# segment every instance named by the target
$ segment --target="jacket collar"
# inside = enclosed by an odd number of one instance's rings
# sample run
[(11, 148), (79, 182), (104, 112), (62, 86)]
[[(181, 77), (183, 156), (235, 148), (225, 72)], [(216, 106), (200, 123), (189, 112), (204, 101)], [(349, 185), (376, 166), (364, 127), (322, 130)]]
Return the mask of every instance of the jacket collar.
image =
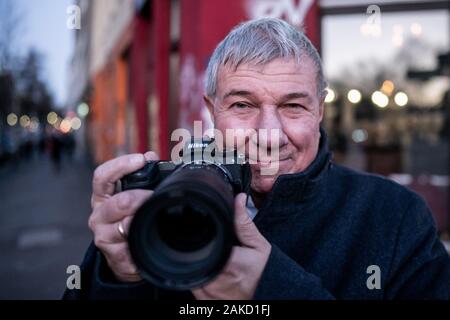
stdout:
[(328, 149), (328, 141), (326, 133), (324, 129), (320, 128), (321, 135), (319, 145), (319, 149), (315, 159), (304, 171), (296, 173), (280, 175), (276, 180), (271, 191), (263, 203), (261, 210), (270, 206), (275, 202), (281, 201), (284, 203), (301, 202), (305, 201), (315, 195), (320, 189), (329, 167), (331, 163), (331, 153)]

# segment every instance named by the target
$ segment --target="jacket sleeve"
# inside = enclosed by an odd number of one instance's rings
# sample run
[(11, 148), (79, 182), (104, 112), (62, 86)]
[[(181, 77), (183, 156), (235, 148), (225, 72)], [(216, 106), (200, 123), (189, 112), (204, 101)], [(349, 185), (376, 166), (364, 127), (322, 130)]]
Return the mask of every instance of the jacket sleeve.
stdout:
[(412, 200), (402, 219), (398, 234), (390, 269), (389, 276), (386, 283), (385, 293), (387, 299), (450, 299), (450, 258), (443, 245), (438, 238), (434, 221), (431, 213), (425, 202), (419, 196), (415, 195)]
[(99, 250), (91, 243), (86, 253), (83, 261), (80, 267), (81, 271), (81, 289), (66, 289), (63, 296), (63, 300), (100, 300), (105, 299), (109, 300), (120, 299), (153, 299), (157, 293), (156, 288), (147, 282), (143, 281), (132, 283), (121, 283), (116, 280), (108, 266), (105, 259)]
[[(307, 272), (299, 265), (276, 246), (272, 243), (272, 249), (267, 263), (255, 292), (253, 299), (258, 300), (292, 300), (296, 299), (307, 300), (330, 300), (335, 299), (331, 293), (326, 288), (322, 286), (321, 281), (317, 276)], [(280, 288), (280, 284), (288, 284)]]

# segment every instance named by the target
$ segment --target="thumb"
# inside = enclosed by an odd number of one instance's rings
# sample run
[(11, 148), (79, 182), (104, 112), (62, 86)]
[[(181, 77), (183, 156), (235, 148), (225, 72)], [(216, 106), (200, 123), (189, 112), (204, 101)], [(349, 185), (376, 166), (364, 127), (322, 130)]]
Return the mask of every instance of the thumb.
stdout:
[(245, 193), (241, 193), (236, 196), (235, 201), (235, 218), (234, 216), (235, 224), (235, 228), (237, 236), (242, 245), (247, 247), (256, 248), (258, 245), (262, 236), (249, 216), (247, 211), (246, 204), (247, 196)]

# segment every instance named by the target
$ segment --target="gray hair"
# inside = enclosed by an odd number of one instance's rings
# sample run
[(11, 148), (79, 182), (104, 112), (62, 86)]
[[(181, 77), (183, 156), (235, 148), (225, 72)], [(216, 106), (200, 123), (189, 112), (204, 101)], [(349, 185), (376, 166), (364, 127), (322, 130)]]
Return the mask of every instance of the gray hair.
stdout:
[(324, 78), (321, 60), (317, 51), (310, 41), (305, 35), (303, 29), (298, 30), (283, 20), (274, 18), (263, 18), (242, 23), (233, 29), (216, 48), (209, 61), (205, 76), (205, 91), (208, 97), (215, 97), (217, 89), (218, 67), (228, 65), (236, 69), (240, 65), (246, 63), (254, 63), (260, 65), (266, 64), (277, 58), (294, 58), (299, 65), (303, 56), (308, 56), (313, 62), (317, 71), (317, 94), (319, 98), (324, 98), (327, 84)]

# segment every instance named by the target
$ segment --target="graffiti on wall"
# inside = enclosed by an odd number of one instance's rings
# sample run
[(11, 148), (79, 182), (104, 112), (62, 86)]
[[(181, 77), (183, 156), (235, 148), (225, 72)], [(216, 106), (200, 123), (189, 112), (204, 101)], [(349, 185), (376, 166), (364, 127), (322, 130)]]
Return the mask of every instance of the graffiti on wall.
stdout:
[(247, 12), (250, 18), (253, 19), (266, 17), (277, 18), (281, 18), (296, 26), (301, 26), (301, 25), (309, 10), (313, 4), (315, 0), (300, 0), (302, 1), (294, 0), (249, 0), (247, 3)]
[(194, 55), (188, 54), (184, 59), (181, 66), (180, 77), (180, 103), (182, 107), (180, 109), (179, 121), (180, 127), (191, 130), (195, 120), (202, 120), (206, 127), (212, 127), (211, 120), (207, 109), (203, 101), (204, 87), (204, 70), (199, 71)]

